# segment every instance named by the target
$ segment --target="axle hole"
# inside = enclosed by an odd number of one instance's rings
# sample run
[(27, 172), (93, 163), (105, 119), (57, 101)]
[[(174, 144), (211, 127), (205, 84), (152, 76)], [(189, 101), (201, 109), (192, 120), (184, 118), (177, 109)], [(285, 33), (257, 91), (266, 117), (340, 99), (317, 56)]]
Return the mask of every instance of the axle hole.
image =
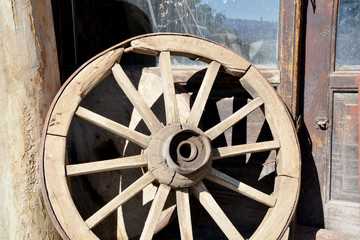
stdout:
[(183, 143), (180, 147), (180, 154), (183, 158), (188, 159), (191, 155), (191, 145), (188, 143)]
[(197, 150), (198, 152), (196, 145), (191, 141), (183, 141), (178, 145), (177, 152), (177, 157), (178, 161), (183, 161), (188, 162), (192, 161), (196, 158), (197, 154)]

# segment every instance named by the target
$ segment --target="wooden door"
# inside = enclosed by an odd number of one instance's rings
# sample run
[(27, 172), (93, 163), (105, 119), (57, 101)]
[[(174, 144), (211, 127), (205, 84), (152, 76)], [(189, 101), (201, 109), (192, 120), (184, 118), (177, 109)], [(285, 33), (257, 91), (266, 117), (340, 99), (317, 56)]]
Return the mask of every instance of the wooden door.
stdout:
[(304, 22), (305, 34), (304, 70), (303, 107), (303, 113), (304, 125), (301, 132), (303, 155), (303, 166), (302, 189), (298, 211), (298, 223), (310, 226), (322, 227), (351, 235), (360, 236), (359, 180), (358, 163), (358, 124), (357, 120), (358, 102), (358, 94), (356, 78), (360, 70), (360, 42), (359, 38), (360, 30), (360, 3), (355, 0), (320, 0), (318, 1), (307, 1), (306, 10), (306, 18)]

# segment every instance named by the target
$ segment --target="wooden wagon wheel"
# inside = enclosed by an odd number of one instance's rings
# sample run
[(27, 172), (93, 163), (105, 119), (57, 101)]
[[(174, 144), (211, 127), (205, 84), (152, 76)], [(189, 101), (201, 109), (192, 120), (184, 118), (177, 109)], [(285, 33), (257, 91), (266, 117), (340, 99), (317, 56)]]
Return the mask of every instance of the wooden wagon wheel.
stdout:
[[(124, 42), (100, 54), (82, 66), (63, 86), (56, 97), (48, 114), (43, 139), (43, 153), (41, 161), (41, 177), (45, 201), (54, 223), (63, 238), (76, 239), (98, 239), (91, 229), (152, 182), (159, 185), (139, 239), (152, 239), (165, 202), (170, 191), (175, 192), (181, 239), (192, 239), (191, 215), (189, 199), (189, 193), (194, 195), (229, 239), (244, 239), (213, 198), (202, 180), (206, 179), (268, 206), (268, 210), (260, 225), (250, 239), (280, 239), (285, 232), (293, 214), (297, 202), (300, 182), (300, 160), (297, 138), (291, 120), (285, 106), (274, 89), (256, 68), (234, 52), (213, 42), (193, 36), (174, 34), (151, 34), (137, 37)], [(67, 164), (65, 146), (70, 124), (74, 117), (79, 118), (122, 137), (140, 146), (144, 151), (139, 155), (95, 162), (76, 164)], [(74, 205), (67, 182), (68, 177), (99, 172), (141, 167), (145, 169), (144, 174), (126, 189), (86, 219), (82, 218)], [(142, 118), (151, 134), (147, 135), (111, 120), (79, 105), (86, 95), (103, 79), (112, 73), (118, 84)], [(160, 122), (144, 99), (131, 82), (119, 63), (121, 57), (130, 52), (158, 57), (163, 88), (166, 122)], [(227, 175), (212, 166), (213, 161), (222, 161), (226, 158), (265, 151), (276, 150), (276, 176), (272, 194), (266, 194)], [(242, 86), (251, 96), (251, 101), (224, 120), (209, 129), (200, 129), (199, 122), (219, 70), (238, 78)], [(193, 105), (185, 120), (180, 119), (172, 72), (171, 55), (199, 60), (208, 64), (206, 72)], [(262, 111), (270, 128), (273, 140), (218, 148), (212, 146), (212, 141), (249, 114), (259, 107)]]

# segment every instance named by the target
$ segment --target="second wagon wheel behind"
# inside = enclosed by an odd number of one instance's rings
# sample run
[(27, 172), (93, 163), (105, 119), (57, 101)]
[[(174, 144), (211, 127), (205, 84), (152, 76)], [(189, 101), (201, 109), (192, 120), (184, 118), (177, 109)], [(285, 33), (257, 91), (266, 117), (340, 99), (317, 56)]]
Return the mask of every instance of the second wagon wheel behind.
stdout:
[[(48, 115), (43, 142), (42, 174), (43, 194), (49, 211), (58, 230), (64, 238), (75, 239), (98, 239), (93, 230), (113, 213), (146, 191), (153, 192), (154, 198), (147, 202), (149, 210), (133, 216), (131, 220), (127, 220), (123, 215), (117, 215), (117, 221), (121, 223), (120, 232), (125, 239), (130, 231), (128, 221), (139, 222), (144, 219), (143, 223), (138, 223), (140, 239), (151, 239), (156, 231), (166, 225), (175, 206), (171, 200), (172, 194), (176, 203), (181, 239), (192, 239), (194, 230), (192, 224), (198, 216), (194, 216), (189, 199), (192, 194), (218, 226), (228, 239), (244, 239), (242, 230), (228, 218), (214, 197), (214, 193), (208, 187), (221, 186), (260, 204), (266, 208), (263, 219), (251, 234), (250, 239), (280, 239), (285, 232), (294, 212), (298, 197), (300, 177), (300, 163), (298, 143), (291, 120), (285, 106), (276, 92), (264, 77), (248, 62), (230, 50), (207, 40), (187, 35), (169, 34), (155, 34), (136, 37), (124, 42), (102, 53), (88, 62), (65, 83), (55, 99)], [(89, 124), (121, 138), (121, 148), (115, 140), (105, 146), (114, 146), (119, 153), (123, 149), (122, 157), (80, 163), (66, 162), (66, 142), (75, 119), (82, 125)], [(79, 209), (79, 205), (73, 197), (68, 181), (82, 176), (120, 170), (124, 173), (129, 169), (138, 169), (139, 174), (121, 174), (129, 183), (127, 187), (86, 216)], [(228, 169), (240, 155), (274, 151), (275, 176), (271, 193), (261, 191), (238, 180), (241, 176), (225, 173), (220, 165), (225, 164)], [(116, 85), (122, 94), (119, 98), (119, 104), (133, 105), (134, 109), (131, 114), (132, 118), (138, 118), (138, 124), (116, 122), (110, 117), (99, 114), (101, 108), (97, 110), (87, 108), (86, 103), (87, 96), (99, 94), (105, 95), (110, 93), (97, 91), (101, 86), (100, 82), (109, 75), (114, 77)], [(227, 91), (231, 94), (243, 94), (249, 98), (246, 104), (215, 124), (205, 125), (207, 119), (202, 118), (209, 104), (211, 91), (226, 86), (226, 76), (237, 80), (239, 92), (231, 85), (234, 91)], [(261, 112), (272, 136), (265, 141), (249, 142), (242, 144), (221, 146), (215, 142), (226, 132), (255, 111)], [(156, 80), (150, 82), (143, 90), (140, 83), (137, 89), (122, 67), (120, 59), (134, 53), (153, 56), (158, 58), (160, 70), (160, 85), (156, 85)], [(179, 56), (201, 61), (208, 64), (198, 89), (185, 95), (182, 91), (191, 89), (190, 81), (174, 81), (171, 56)], [(138, 153), (130, 156), (125, 155), (130, 143), (139, 148)], [(154, 109), (153, 105), (162, 104), (158, 100), (161, 94), (163, 101), (163, 114)], [(192, 96), (191, 109), (185, 96)], [(140, 82), (146, 80), (140, 76)], [(242, 134), (233, 131), (233, 135)], [(96, 148), (101, 152), (101, 145)], [(157, 86), (149, 87), (152, 83)], [(101, 106), (101, 100), (97, 104)]]

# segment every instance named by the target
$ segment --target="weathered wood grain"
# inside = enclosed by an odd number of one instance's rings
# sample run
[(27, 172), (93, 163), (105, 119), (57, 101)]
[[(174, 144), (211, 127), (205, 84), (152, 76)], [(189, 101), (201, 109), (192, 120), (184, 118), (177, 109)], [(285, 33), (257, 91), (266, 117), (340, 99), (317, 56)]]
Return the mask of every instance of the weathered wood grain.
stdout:
[(212, 168), (209, 174), (206, 178), (207, 179), (211, 181), (221, 185), (234, 191), (244, 195), (254, 200), (264, 204), (270, 207), (274, 207), (276, 202), (276, 198), (270, 195), (268, 195), (237, 180), (213, 168)]
[(3, 0), (0, 4), (0, 112), (1, 119), (0, 130), (0, 148), (1, 158), (0, 177), (1, 181), (0, 188), (0, 239), (60, 239), (49, 216), (46, 212), (45, 205), (41, 195), (41, 184), (39, 170), (41, 150), (41, 140), (42, 130), (47, 111), (57, 91), (60, 87), (60, 82), (51, 1), (47, 0), (31, 1), (21, 0), (17, 1)]
[(132, 130), (122, 125), (104, 117), (89, 110), (82, 107), (79, 107), (75, 113), (75, 116), (79, 117), (91, 123), (104, 129), (114, 133), (122, 137), (135, 143), (143, 148), (146, 148), (148, 143), (150, 139), (150, 137), (134, 130)]
[(201, 117), (206, 103), (210, 93), (212, 87), (215, 80), (220, 67), (219, 63), (215, 61), (214, 61), (209, 64), (209, 65), (198, 93), (187, 120), (186, 123), (190, 124), (196, 127), (199, 123)]
[(147, 162), (143, 155), (139, 155), (137, 156), (133, 156), (114, 159), (101, 161), (84, 163), (76, 164), (66, 165), (66, 176), (75, 176), (87, 174), (97, 173), (107, 171), (119, 170), (124, 169), (144, 167), (147, 165)]
[(119, 48), (108, 52), (91, 62), (70, 81), (72, 82), (65, 83), (59, 93), (62, 93), (55, 99), (56, 103), (52, 111), (47, 132), (51, 134), (65, 136), (67, 135), (71, 120), (81, 100), (103, 79), (110, 74), (110, 70), (113, 65), (123, 54), (123, 49)]
[(229, 239), (238, 239), (242, 240), (244, 239), (224, 213), (211, 195), (205, 186), (202, 182), (201, 182), (196, 185), (192, 187), (191, 186), (191, 191), (199, 201), (206, 210), (228, 238)]
[(152, 133), (154, 133), (163, 127), (163, 126), (152, 111), (151, 110), (142, 97), (131, 82), (124, 71), (119, 64), (115, 64), (115, 65), (112, 69), (113, 74), (117, 82), (124, 92), (133, 105), (142, 117), (147, 126)]
[(213, 151), (213, 160), (216, 160), (231, 157), (252, 153), (262, 152), (279, 149), (280, 147), (280, 142), (278, 141), (265, 141), (267, 142), (252, 143), (240, 145), (236, 145), (227, 147), (214, 148)]
[(91, 229), (106, 217), (113, 212), (120, 206), (126, 202), (136, 194), (146, 187), (148, 185), (155, 180), (155, 179), (154, 175), (150, 172), (148, 172), (145, 174), (113, 199), (95, 213), (89, 218), (85, 221), (86, 225)]
[(176, 192), (177, 211), (178, 215), (178, 219), (180, 230), (181, 239), (193, 240), (193, 235), (191, 217), (191, 211), (190, 206), (189, 193), (188, 188), (184, 188), (182, 189), (178, 189)]
[(66, 141), (65, 137), (50, 135), (48, 134), (46, 137), (45, 152), (44, 156), (45, 182), (50, 202), (52, 203), (56, 202), (58, 204), (52, 204), (51, 206), (54, 213), (61, 225), (61, 227), (66, 233), (70, 239), (97, 239), (93, 232), (89, 229), (76, 209), (76, 207), (72, 200), (66, 179), (65, 166), (65, 147)]
[(257, 97), (245, 106), (237, 111), (227, 118), (221, 122), (205, 132), (206, 135), (212, 140), (213, 140), (225, 131), (231, 127), (250, 113), (263, 104), (263, 100), (258, 97)]
[(291, 177), (285, 176), (277, 176), (275, 179), (275, 191), (273, 195), (277, 200), (276, 204), (273, 208), (269, 208), (269, 209), (262, 222), (255, 232), (250, 238), (251, 240), (260, 239), (264, 236), (269, 239), (276, 239), (279, 237), (278, 232), (285, 233), (287, 230), (287, 228), (281, 227), (287, 225), (291, 219), (291, 215), (284, 214), (290, 212), (293, 208), (297, 198), (297, 194), (292, 194), (294, 191), (294, 189), (298, 189), (300, 184), (299, 180)]
[(151, 240), (153, 236), (162, 211), (164, 207), (167, 197), (171, 189), (169, 186), (162, 184), (159, 187), (151, 207), (147, 218), (145, 224), (144, 228), (140, 237), (140, 240)]
[(174, 123), (179, 123), (180, 121), (177, 101), (176, 99), (174, 82), (173, 77), (171, 65), (171, 59), (170, 52), (161, 52), (159, 56), (159, 62), (161, 73), (162, 82), (163, 82), (164, 101), (166, 113), (166, 118), (167, 124)]
[[(260, 97), (265, 104), (265, 108), (268, 115), (271, 115), (271, 119), (267, 119), (271, 121), (270, 126), (276, 126), (277, 135), (281, 144), (281, 147), (278, 153), (277, 175), (281, 175), (290, 176), (299, 179), (300, 177), (300, 154), (296, 135), (293, 124), (289, 119), (288, 113), (278, 94), (274, 91), (267, 91), (271, 86), (255, 68), (251, 67), (247, 72), (240, 80), (241, 83), (246, 90), (255, 97)], [(283, 120), (287, 118), (287, 122)]]
[(163, 51), (169, 51), (179, 55), (184, 55), (192, 59), (198, 58), (201, 60), (209, 63), (214, 60), (221, 62), (226, 71), (235, 76), (241, 76), (250, 65), (246, 60), (232, 51), (212, 42), (199, 39), (189, 36), (183, 36), (179, 38), (173, 35), (169, 34), (167, 35), (162, 35), (140, 38), (131, 42), (132, 51), (145, 54), (156, 55)]

